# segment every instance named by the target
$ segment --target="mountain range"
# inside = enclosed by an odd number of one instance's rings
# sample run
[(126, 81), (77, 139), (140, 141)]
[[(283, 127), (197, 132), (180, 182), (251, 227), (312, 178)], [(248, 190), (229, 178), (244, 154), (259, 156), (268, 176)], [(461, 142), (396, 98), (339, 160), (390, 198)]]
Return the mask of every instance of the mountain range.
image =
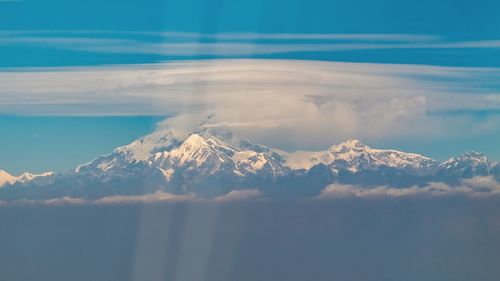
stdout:
[(490, 161), (481, 153), (469, 152), (442, 162), (417, 154), (391, 150), (373, 149), (354, 139), (335, 145), (324, 151), (298, 151), (291, 153), (242, 140), (227, 131), (218, 131), (204, 127), (200, 127), (184, 139), (175, 136), (171, 128), (162, 129), (115, 150), (110, 154), (99, 157), (93, 161), (79, 166), (72, 170), (59, 173), (46, 173), (37, 175), (25, 173), (17, 178), (0, 169), (0, 201), (13, 201), (22, 199), (41, 200), (66, 197), (94, 199), (117, 195), (143, 195), (160, 191), (173, 194), (193, 194), (197, 196), (211, 198), (237, 190), (256, 190), (270, 196), (290, 197), (313, 196), (320, 194), (325, 187), (331, 184), (357, 185), (367, 189), (381, 186), (400, 189), (424, 187), (432, 183), (440, 183), (459, 188), (463, 181), (477, 177), (491, 177), (500, 183), (500, 163)]

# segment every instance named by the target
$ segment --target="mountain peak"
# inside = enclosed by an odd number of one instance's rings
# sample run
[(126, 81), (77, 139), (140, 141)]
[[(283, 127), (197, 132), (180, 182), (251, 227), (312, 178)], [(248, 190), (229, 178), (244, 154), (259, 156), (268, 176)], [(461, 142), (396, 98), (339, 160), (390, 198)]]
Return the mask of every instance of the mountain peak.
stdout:
[(1, 187), (6, 184), (12, 184), (16, 181), (16, 177), (15, 177), (11, 175), (5, 171), (4, 170), (0, 170), (0, 187)]
[(358, 151), (369, 149), (369, 147), (365, 145), (360, 141), (357, 139), (349, 139), (337, 145), (334, 145), (328, 150), (332, 153), (346, 153), (353, 150)]
[(170, 127), (166, 127), (158, 130), (137, 140), (133, 142), (128, 145), (117, 148), (114, 152), (120, 153), (126, 155), (127, 160), (146, 160), (157, 152), (169, 150), (179, 145), (179, 141), (175, 137)]
[(286, 185), (322, 188), (326, 185), (337, 182), (373, 185), (384, 185), (398, 187), (404, 186), (425, 185), (428, 181), (447, 182), (451, 180), (455, 182), (477, 176), (495, 175), (498, 179), (500, 169), (497, 163), (488, 161), (482, 153), (469, 152), (444, 162), (439, 162), (421, 155), (394, 150), (370, 148), (357, 139), (349, 139), (324, 151), (298, 151), (289, 153), (244, 141), (221, 128), (208, 125), (197, 130), (186, 138), (178, 139), (170, 128), (162, 129), (117, 149), (112, 153), (98, 158), (90, 163), (78, 166), (75, 172), (37, 175), (27, 174), (15, 177), (0, 169), (0, 186), (8, 186), (0, 191), (0, 199), (2, 194), (10, 196), (11, 190), (19, 190), (22, 197), (27, 186), (46, 187), (49, 193), (55, 188), (75, 185), (74, 189), (54, 190), (55, 194), (76, 195), (80, 196), (80, 190), (89, 190), (88, 186), (102, 186), (104, 190), (95, 190), (96, 194), (114, 194), (122, 188), (131, 188), (124, 193), (142, 186), (174, 192), (201, 192), (201, 194), (212, 194), (237, 188), (257, 187), (264, 188)]
[(3, 170), (0, 170), (0, 175), (11, 175), (9, 173)]
[(339, 145), (341, 145), (351, 147), (365, 147), (365, 146), (360, 140), (356, 139), (349, 139), (344, 142)]
[(185, 140), (181, 146), (182, 147), (190, 146), (191, 147), (198, 147), (203, 145), (206, 144), (206, 140), (196, 133), (193, 133)]
[(451, 158), (443, 163), (444, 164), (456, 163), (461, 162), (478, 162), (476, 163), (484, 162), (488, 162), (488, 160), (486, 156), (482, 153), (473, 151), (469, 151), (459, 156)]

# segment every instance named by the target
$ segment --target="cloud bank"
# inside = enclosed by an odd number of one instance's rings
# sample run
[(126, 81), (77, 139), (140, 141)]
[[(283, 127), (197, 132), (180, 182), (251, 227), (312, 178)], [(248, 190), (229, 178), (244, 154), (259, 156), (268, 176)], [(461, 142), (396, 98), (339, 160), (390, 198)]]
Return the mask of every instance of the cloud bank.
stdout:
[(393, 188), (384, 186), (373, 188), (369, 188), (351, 185), (333, 184), (326, 187), (318, 198), (323, 199), (329, 199), (351, 197), (369, 198), (382, 197), (403, 197), (426, 196), (442, 196), (465, 195), (475, 197), (483, 197), (500, 194), (500, 183), (496, 181), (493, 176), (487, 176), (483, 177), (476, 177), (462, 181), (461, 186), (453, 186), (453, 187), (441, 182), (431, 183), (427, 186), (423, 187), (397, 188)]
[(34, 69), (2, 72), (0, 76), (0, 112), (4, 114), (95, 115), (173, 115), (165, 123), (186, 133), (211, 115), (210, 127), (229, 127), (239, 135), (259, 143), (290, 149), (317, 149), (353, 137), (372, 142), (394, 139), (407, 139), (418, 140), (460, 137), (465, 127), (469, 136), (498, 132), (500, 117), (500, 70), (493, 68), (471, 68), (378, 64), (280, 60), (201, 60), (142, 65)]
[(146, 204), (168, 202), (174, 203), (177, 202), (194, 202), (217, 203), (227, 203), (244, 201), (257, 200), (265, 198), (263, 194), (259, 190), (247, 189), (235, 190), (231, 191), (226, 194), (210, 199), (200, 197), (194, 194), (173, 194), (162, 191), (141, 195), (116, 195), (95, 199), (91, 199), (68, 197), (64, 197), (45, 200), (31, 200), (25, 199), (13, 201), (0, 201), (0, 206), (25, 205), (46, 205), (50, 206), (65, 205), (79, 205), (83, 204), (88, 205), (104, 205), (127, 204)]
[[(463, 196), (477, 198), (486, 198), (500, 195), (500, 183), (492, 176), (478, 176), (474, 178), (463, 180), (460, 186), (451, 186), (441, 182), (434, 182), (424, 187), (394, 188), (385, 186), (373, 187), (367, 187), (335, 183), (325, 187), (317, 197), (303, 198), (297, 200), (326, 200), (348, 198), (390, 198), (413, 197), (434, 197)], [(273, 200), (257, 189), (244, 189), (242, 190), (234, 190), (220, 196), (210, 199), (200, 197), (194, 194), (173, 194), (162, 191), (141, 195), (117, 195), (109, 196), (97, 199), (90, 199), (67, 197), (56, 198), (47, 200), (19, 200), (8, 202), (0, 201), (0, 206), (25, 205), (45, 205), (49, 206), (68, 205), (104, 205), (127, 204), (139, 204), (187, 202), (210, 203), (226, 203), (246, 201), (252, 201)]]

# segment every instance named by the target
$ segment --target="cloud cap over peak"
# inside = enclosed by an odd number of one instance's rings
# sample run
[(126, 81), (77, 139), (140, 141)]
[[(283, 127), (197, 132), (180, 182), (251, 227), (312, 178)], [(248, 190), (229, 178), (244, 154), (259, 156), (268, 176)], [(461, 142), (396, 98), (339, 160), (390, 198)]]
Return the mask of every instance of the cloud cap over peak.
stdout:
[[(497, 132), (499, 119), (500, 71), (495, 68), (475, 68), (356, 63), (282, 60), (199, 60), (156, 64), (96, 67), (35, 69), (1, 73), (0, 112), (5, 114), (110, 115), (177, 115), (169, 123), (188, 132), (208, 116), (213, 115), (210, 126), (229, 127), (240, 135), (268, 145), (293, 149), (300, 148), (320, 148), (353, 137), (372, 143), (392, 139), (445, 139), (462, 137), (464, 127), (471, 136)], [(276, 142), (287, 139), (286, 144)]]

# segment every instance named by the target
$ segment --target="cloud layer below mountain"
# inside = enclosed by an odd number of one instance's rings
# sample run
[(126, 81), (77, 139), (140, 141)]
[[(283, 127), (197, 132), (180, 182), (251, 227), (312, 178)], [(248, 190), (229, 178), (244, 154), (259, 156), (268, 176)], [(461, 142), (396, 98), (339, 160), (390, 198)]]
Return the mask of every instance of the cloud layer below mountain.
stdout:
[[(450, 186), (444, 183), (439, 182), (431, 183), (427, 186), (423, 187), (395, 188), (383, 186), (368, 188), (360, 186), (335, 183), (324, 188), (319, 196), (299, 199), (307, 201), (316, 200), (332, 200), (346, 198), (359, 198), (374, 199), (378, 198), (382, 199), (408, 197), (436, 197), (459, 196), (478, 198), (488, 198), (492, 196), (496, 197), (500, 195), (500, 183), (492, 176), (478, 176), (473, 178), (463, 180), (461, 186)], [(172, 202), (225, 203), (240, 202), (238, 201), (273, 200), (258, 190), (250, 189), (244, 189), (242, 190), (234, 190), (220, 196), (209, 199), (200, 197), (195, 194), (173, 194), (161, 191), (143, 195), (117, 195), (105, 197), (97, 199), (89, 199), (66, 197), (57, 198), (46, 200), (29, 200), (25, 199), (9, 202), (0, 201), (0, 206), (25, 205), (75, 205), (73, 204), (96, 205), (133, 204), (146, 204)]]
[(168, 202), (183, 202), (216, 203), (226, 203), (265, 199), (264, 195), (260, 191), (248, 189), (246, 190), (234, 190), (220, 196), (209, 199), (200, 197), (194, 194), (173, 194), (161, 191), (142, 195), (117, 195), (109, 196), (97, 199), (88, 199), (69, 197), (64, 197), (45, 200), (32, 200), (24, 199), (8, 202), (0, 200), (0, 206), (25, 205), (79, 205), (83, 204), (88, 205), (103, 205), (126, 204), (146, 204)]
[(326, 187), (318, 198), (323, 199), (328, 199), (348, 197), (360, 197), (364, 198), (387, 197), (399, 197), (422, 196), (446, 196), (463, 195), (477, 197), (483, 197), (500, 194), (500, 183), (496, 181), (494, 177), (490, 176), (482, 177), (481, 176), (463, 180), (461, 186), (452, 187), (444, 183), (439, 182), (431, 183), (426, 187), (394, 188), (384, 186), (373, 188), (365, 188), (358, 186), (338, 184), (333, 184)]

